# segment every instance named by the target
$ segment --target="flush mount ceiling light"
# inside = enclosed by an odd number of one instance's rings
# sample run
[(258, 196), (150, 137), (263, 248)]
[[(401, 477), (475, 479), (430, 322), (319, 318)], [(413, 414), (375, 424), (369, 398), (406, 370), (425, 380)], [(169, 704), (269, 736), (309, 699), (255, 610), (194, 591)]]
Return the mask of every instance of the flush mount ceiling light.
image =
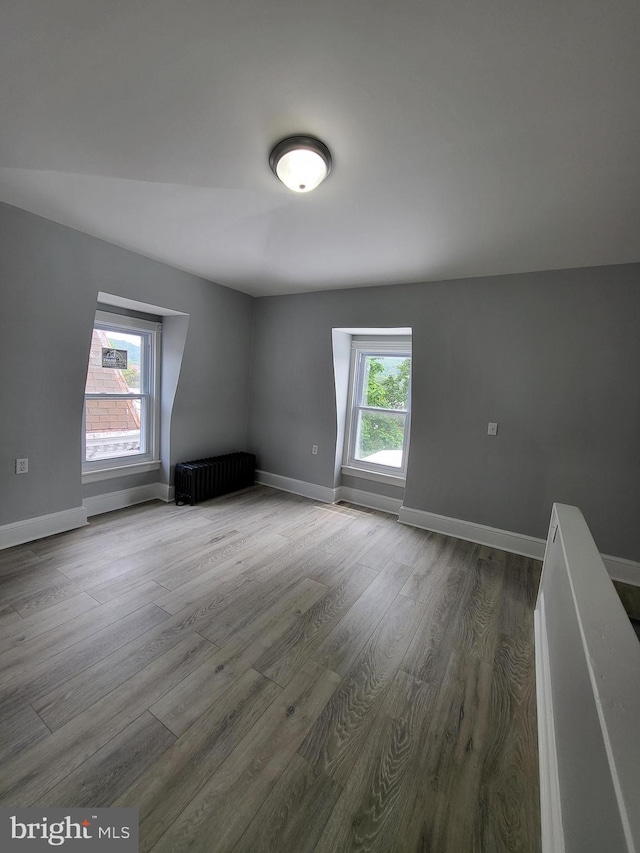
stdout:
[(270, 166), (275, 175), (291, 190), (297, 192), (308, 192), (316, 188), (330, 174), (332, 163), (331, 154), (326, 145), (319, 140), (309, 136), (294, 136), (282, 140), (272, 149), (269, 159)]

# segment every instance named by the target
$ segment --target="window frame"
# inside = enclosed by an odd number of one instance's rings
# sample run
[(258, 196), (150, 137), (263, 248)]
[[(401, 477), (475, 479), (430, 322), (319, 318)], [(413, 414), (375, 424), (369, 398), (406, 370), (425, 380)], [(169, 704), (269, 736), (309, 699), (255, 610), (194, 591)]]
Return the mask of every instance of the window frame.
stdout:
[[(141, 385), (140, 392), (117, 394), (91, 393), (86, 391), (86, 380), (83, 404), (81, 450), (83, 483), (157, 469), (160, 465), (159, 453), (160, 439), (160, 366), (162, 323), (150, 321), (146, 319), (97, 310), (91, 332), (95, 329), (141, 335), (143, 342), (141, 352)], [(110, 400), (141, 399), (141, 442), (145, 448), (145, 453), (86, 461), (86, 402), (91, 399)]]
[[(342, 468), (344, 474), (400, 485), (404, 484), (406, 478), (410, 433), (411, 413), (412, 361), (412, 343), (411, 338), (399, 340), (378, 339), (352, 339), (351, 350), (344, 458)], [(402, 453), (402, 464), (400, 468), (393, 466), (369, 462), (356, 458), (355, 453), (358, 436), (358, 425), (359, 415), (361, 411), (381, 412), (405, 415), (404, 433)], [(390, 409), (367, 406), (361, 404), (367, 356), (411, 358), (411, 370), (407, 403), (407, 409)]]

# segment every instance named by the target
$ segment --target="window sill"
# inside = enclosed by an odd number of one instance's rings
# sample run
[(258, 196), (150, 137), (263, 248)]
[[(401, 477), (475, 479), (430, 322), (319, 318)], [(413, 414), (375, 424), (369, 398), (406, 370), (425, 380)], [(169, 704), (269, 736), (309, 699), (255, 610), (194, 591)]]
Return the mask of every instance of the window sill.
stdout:
[(387, 484), (399, 487), (404, 488), (406, 480), (404, 476), (396, 475), (344, 465), (341, 468), (342, 473), (349, 476)]
[(82, 472), (82, 484), (84, 484), (126, 476), (145, 473), (150, 471), (159, 470), (161, 464), (160, 460), (148, 461), (110, 467), (108, 468), (87, 470)]

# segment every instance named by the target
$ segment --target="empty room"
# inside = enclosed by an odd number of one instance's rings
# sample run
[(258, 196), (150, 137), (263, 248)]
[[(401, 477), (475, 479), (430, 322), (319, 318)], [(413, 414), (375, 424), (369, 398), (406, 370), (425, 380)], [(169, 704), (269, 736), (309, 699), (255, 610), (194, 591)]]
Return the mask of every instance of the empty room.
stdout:
[(629, 853), (640, 850), (640, 20), (637, 3), (577, 2), (293, 2), (4, 0), (0, 36), (0, 833), (2, 851), (51, 848), (250, 853), (427, 853)]

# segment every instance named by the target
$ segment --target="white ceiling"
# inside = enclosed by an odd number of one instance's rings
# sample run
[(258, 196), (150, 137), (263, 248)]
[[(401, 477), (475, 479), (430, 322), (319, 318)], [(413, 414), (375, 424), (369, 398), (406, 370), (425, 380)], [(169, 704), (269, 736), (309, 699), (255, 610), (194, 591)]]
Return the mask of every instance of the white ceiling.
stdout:
[[(635, 0), (325, 0), (54, 0), (3, 0), (0, 36), (0, 200), (210, 279), (256, 295), (639, 261), (640, 252), (640, 4)], [(270, 147), (283, 136), (302, 133), (320, 136), (334, 152), (334, 171), (319, 189), (307, 195), (290, 194), (272, 175), (267, 164)]]

